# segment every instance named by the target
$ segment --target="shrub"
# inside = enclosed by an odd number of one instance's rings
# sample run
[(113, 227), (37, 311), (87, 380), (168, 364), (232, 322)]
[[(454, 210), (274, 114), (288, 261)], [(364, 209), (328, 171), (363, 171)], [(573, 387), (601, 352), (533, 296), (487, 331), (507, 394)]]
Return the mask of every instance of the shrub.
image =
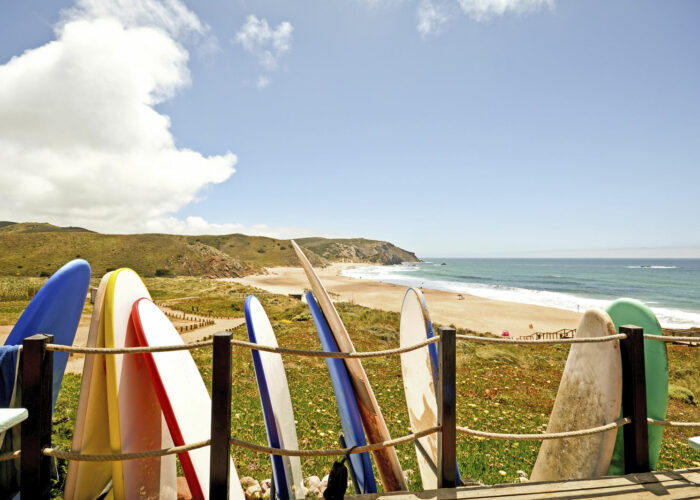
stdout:
[(155, 276), (160, 277), (169, 277), (174, 276), (174, 272), (172, 270), (168, 269), (156, 269), (155, 274)]
[(689, 389), (681, 386), (673, 385), (669, 385), (669, 398), (686, 403), (686, 404), (695, 405), (696, 403), (695, 396), (693, 392)]
[(294, 321), (306, 321), (312, 319), (312, 318), (309, 312), (304, 311), (298, 314), (291, 318), (293, 322)]

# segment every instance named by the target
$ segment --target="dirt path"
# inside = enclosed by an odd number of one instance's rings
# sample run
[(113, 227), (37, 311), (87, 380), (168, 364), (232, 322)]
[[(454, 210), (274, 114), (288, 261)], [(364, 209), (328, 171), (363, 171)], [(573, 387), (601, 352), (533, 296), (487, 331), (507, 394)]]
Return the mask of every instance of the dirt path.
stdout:
[[(187, 320), (169, 317), (170, 320), (175, 327), (194, 324), (204, 320), (213, 319), (214, 324), (184, 333), (180, 336), (185, 343), (194, 342), (201, 340), (216, 333), (235, 328), (246, 322), (244, 318), (236, 318), (222, 319), (210, 318), (189, 313), (185, 313)], [(90, 315), (82, 314), (73, 345), (82, 347), (86, 345), (89, 331), (90, 319)], [(84, 355), (80, 354), (74, 354), (69, 359), (66, 369), (67, 373), (81, 374), (83, 369), (84, 359)], [(168, 306), (160, 305), (161, 310), (170, 314), (183, 314), (182, 311), (171, 309)]]

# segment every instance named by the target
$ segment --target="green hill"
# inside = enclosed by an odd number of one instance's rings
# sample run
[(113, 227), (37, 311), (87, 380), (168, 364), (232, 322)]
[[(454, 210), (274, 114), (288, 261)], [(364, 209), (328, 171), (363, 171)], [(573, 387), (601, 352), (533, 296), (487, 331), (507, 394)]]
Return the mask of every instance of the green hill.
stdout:
[[(247, 236), (243, 234), (190, 236), (155, 234), (110, 235), (93, 232), (80, 228), (63, 228), (43, 223), (0, 223), (0, 275), (25, 276), (47, 276), (72, 258), (83, 258), (89, 261), (96, 276), (120, 267), (130, 267), (143, 276), (168, 275), (215, 277), (235, 277), (264, 272), (263, 267), (284, 266), (298, 266), (298, 261), (289, 241), (257, 236)], [(305, 250), (313, 265), (322, 266), (332, 262), (361, 262), (385, 264), (419, 260), (415, 255), (386, 242), (361, 239), (340, 239), (304, 238), (297, 241)]]
[(6, 221), (0, 221), (0, 233), (4, 233), (15, 232), (19, 233), (56, 232), (94, 232), (92, 231), (78, 227), (61, 227), (46, 223), (18, 223)]

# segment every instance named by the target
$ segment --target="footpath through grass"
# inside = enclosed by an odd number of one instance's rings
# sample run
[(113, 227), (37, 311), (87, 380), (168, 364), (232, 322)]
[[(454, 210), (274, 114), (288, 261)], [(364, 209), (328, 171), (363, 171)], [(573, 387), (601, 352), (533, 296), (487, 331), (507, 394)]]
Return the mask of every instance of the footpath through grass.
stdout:
[[(568, 352), (568, 346), (497, 346), (458, 342), (457, 424), (481, 430), (522, 433), (543, 431), (546, 427)], [(341, 429), (333, 391), (325, 361), (320, 359), (285, 356), (284, 360), (295, 414), (300, 447), (304, 449), (338, 447), (337, 437)], [(539, 442), (490, 440), (458, 435), (457, 451), (460, 470), (463, 476), (489, 484), (518, 481), (520, 469), (529, 475), (539, 450)], [(180, 297), (197, 297), (176, 303), (181, 310), (192, 313), (191, 307), (209, 308), (223, 316), (242, 316), (243, 293), (251, 290), (236, 284), (190, 278), (154, 279), (146, 281), (155, 299), (175, 298), (178, 287), (182, 286)], [(263, 444), (267, 442), (250, 350), (234, 348), (232, 366), (233, 376), (232, 433), (236, 438)], [(410, 432), (399, 357), (365, 359), (363, 363), (392, 436), (397, 437)], [(259, 298), (269, 315), (280, 346), (301, 349), (322, 349), (306, 305), (296, 300), (279, 295), (260, 294)], [(336, 305), (359, 352), (398, 347), (399, 314), (342, 303)], [(81, 377), (66, 374), (53, 419), (54, 428), (53, 443), (65, 449), (70, 448)], [(665, 470), (700, 466), (700, 454), (687, 447), (687, 438), (695, 434), (693, 430), (666, 429), (658, 469)], [(670, 345), (668, 349), (672, 383), (686, 384), (691, 391), (697, 391), (696, 383), (700, 366), (697, 349)], [(261, 480), (271, 477), (270, 456), (234, 447), (232, 453), (239, 475)], [(402, 468), (409, 471), (409, 489), (420, 490), (421, 485), (413, 443), (396, 447)], [(668, 420), (700, 421), (700, 408), (692, 401), (670, 400)], [(323, 477), (330, 469), (334, 458), (302, 458), (303, 476), (316, 475)], [(211, 388), (211, 349), (191, 350), (207, 386)], [(56, 496), (61, 495), (67, 464), (59, 459), (60, 477), (54, 488)], [(244, 325), (234, 331), (235, 338), (248, 339)]]

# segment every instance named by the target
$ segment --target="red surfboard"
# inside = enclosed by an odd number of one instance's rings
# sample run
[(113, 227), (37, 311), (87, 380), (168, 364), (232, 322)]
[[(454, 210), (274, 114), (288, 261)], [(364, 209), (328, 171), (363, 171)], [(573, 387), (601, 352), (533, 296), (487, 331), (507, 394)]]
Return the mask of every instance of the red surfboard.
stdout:
[[(178, 446), (209, 439), (211, 435), (211, 399), (200, 373), (189, 351), (183, 350), (170, 352), (145, 353), (144, 357), (174, 443)], [(134, 303), (131, 318), (139, 344), (143, 346), (159, 346), (184, 344), (179, 334), (164, 313), (149, 299), (141, 299)], [(209, 465), (210, 451), (208, 446), (178, 454), (189, 487), (194, 499), (207, 499), (209, 495)], [(230, 466), (230, 498), (243, 500), (244, 496), (235, 467), (232, 460)]]

